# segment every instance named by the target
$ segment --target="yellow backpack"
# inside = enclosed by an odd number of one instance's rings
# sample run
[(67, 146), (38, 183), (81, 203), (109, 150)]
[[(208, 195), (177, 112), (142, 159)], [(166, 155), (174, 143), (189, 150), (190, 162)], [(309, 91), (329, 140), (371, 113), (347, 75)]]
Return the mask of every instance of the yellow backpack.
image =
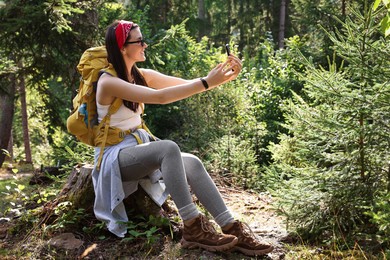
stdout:
[[(116, 98), (109, 108), (107, 115), (103, 119), (100, 123), (98, 123), (96, 101), (96, 85), (100, 72), (104, 71), (114, 76), (117, 76), (112, 64), (108, 63), (107, 58), (107, 54), (105, 46), (100, 46), (87, 49), (82, 55), (77, 68), (81, 76), (78, 93), (73, 100), (73, 111), (67, 120), (67, 129), (72, 134), (80, 141), (88, 145), (101, 148), (101, 150), (97, 166), (99, 168), (105, 146), (113, 145), (122, 141), (127, 134), (132, 134), (130, 130), (124, 131), (118, 128), (109, 126), (111, 115), (118, 111), (123, 102), (120, 98)], [(139, 143), (143, 143), (138, 136), (134, 135)], [(142, 128), (146, 128), (143, 123)]]

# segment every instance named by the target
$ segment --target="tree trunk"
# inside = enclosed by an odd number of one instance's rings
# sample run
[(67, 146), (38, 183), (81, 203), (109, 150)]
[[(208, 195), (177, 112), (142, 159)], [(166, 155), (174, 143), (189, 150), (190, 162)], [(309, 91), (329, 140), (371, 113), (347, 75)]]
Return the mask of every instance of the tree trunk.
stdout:
[[(21, 105), (22, 126), (23, 132), (23, 137), (25, 152), (25, 162), (28, 163), (32, 163), (32, 157), (31, 153), (30, 140), (28, 124), (27, 104), (26, 99), (26, 90), (24, 77), (23, 73), (18, 80), (19, 86), (19, 90)], [(21, 69), (22, 67), (22, 63), (20, 61), (19, 65)]]
[(0, 92), (0, 151), (0, 167), (1, 167), (5, 159), (6, 154), (3, 152), (3, 148), (5, 151), (8, 147), (11, 134), (12, 124), (14, 113), (15, 90), (16, 88), (14, 74), (0, 77), (0, 85), (1, 83)]
[(232, 5), (231, 0), (228, 0), (228, 7), (227, 24), (227, 32), (228, 38), (226, 39), (226, 43), (230, 43), (231, 32), (232, 24), (232, 19), (231, 21), (232, 13)]
[(284, 47), (285, 30), (286, 12), (286, 1), (288, 0), (281, 0), (280, 11), (279, 28), (278, 41), (278, 45), (279, 49), (283, 49)]
[[(92, 180), (92, 175), (93, 165), (83, 165), (85, 166), (75, 168), (71, 173), (66, 184), (63, 187), (56, 200), (56, 204), (65, 201), (70, 201), (75, 209), (82, 208), (89, 212), (93, 213), (93, 208), (95, 197)], [(125, 207), (128, 208), (134, 209), (134, 212), (143, 214), (144, 215), (159, 215), (161, 208), (156, 204), (152, 200), (143, 189), (139, 186), (138, 190), (124, 200)]]
[(13, 145), (13, 136), (12, 132), (13, 132), (11, 128), (11, 132), (10, 136), (7, 150), (9, 154), (9, 158), (4, 159), (7, 160), (11, 162), (13, 162), (14, 158)]
[[(240, 22), (238, 28), (239, 26), (239, 45), (242, 49), (245, 44), (245, 27), (242, 22)], [(239, 4), (239, 9), (238, 13), (240, 17), (244, 17), (245, 16), (244, 9), (244, 5), (243, 1), (240, 1)]]
[[(56, 198), (48, 202), (42, 207), (42, 211), (40, 213), (40, 222), (34, 227), (39, 227), (45, 224), (47, 225), (52, 223), (57, 218), (55, 213), (58, 205), (63, 202), (71, 202), (71, 208), (68, 210), (75, 209), (73, 210), (84, 209), (86, 214), (93, 214), (93, 211), (95, 196), (92, 179), (92, 175), (93, 165), (85, 165), (81, 167), (75, 167), (70, 174), (66, 183)], [(151, 199), (143, 189), (139, 186), (137, 191), (132, 194), (123, 201), (128, 212), (130, 208), (132, 215), (128, 215), (129, 219), (133, 216), (141, 215), (148, 217), (151, 215), (155, 216), (164, 217), (169, 219), (178, 217), (177, 209), (167, 201), (160, 207)], [(40, 172), (36, 172), (30, 181), (30, 185), (37, 184), (48, 184), (51, 180), (40, 178), (43, 177), (47, 177), (43, 168)], [(174, 234), (179, 234), (179, 225), (175, 221), (171, 221)], [(34, 231), (35, 228), (28, 232), (24, 239), (27, 240)]]
[(205, 5), (204, 0), (198, 0), (198, 14), (199, 26), (198, 41), (200, 41), (203, 36), (206, 35), (207, 31), (206, 24), (207, 26), (207, 20), (206, 16)]

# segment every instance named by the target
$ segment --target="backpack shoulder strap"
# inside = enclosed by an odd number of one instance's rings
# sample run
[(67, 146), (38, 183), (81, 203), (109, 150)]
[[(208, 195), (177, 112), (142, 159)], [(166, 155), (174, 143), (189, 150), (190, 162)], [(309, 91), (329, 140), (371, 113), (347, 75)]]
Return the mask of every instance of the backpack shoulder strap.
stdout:
[[(118, 111), (118, 110), (122, 104), (122, 99), (116, 97), (112, 104), (110, 106), (107, 113), (106, 118), (107, 116), (109, 117), (113, 114)], [(100, 71), (100, 74), (105, 73), (107, 73), (114, 77), (117, 77), (117, 74), (112, 65), (112, 64), (109, 63), (108, 67), (105, 68)]]
[(97, 165), (97, 169), (99, 170), (103, 155), (105, 145), (107, 141), (108, 135), (108, 130), (110, 125), (110, 121), (111, 115), (118, 111), (120, 107), (122, 104), (122, 99), (121, 99), (117, 97), (114, 101), (110, 106), (107, 113), (100, 123), (98, 127), (99, 130), (102, 127), (104, 127), (104, 134), (101, 146), (100, 147), (100, 153), (98, 159)]
[(101, 75), (103, 73), (107, 73), (114, 77), (118, 77), (116, 72), (112, 64), (110, 63), (108, 63), (108, 66), (100, 70), (99, 75)]
[(118, 111), (123, 102), (122, 99), (121, 99), (117, 97), (114, 101), (110, 106), (108, 110), (108, 111), (107, 115), (111, 115), (110, 116)]

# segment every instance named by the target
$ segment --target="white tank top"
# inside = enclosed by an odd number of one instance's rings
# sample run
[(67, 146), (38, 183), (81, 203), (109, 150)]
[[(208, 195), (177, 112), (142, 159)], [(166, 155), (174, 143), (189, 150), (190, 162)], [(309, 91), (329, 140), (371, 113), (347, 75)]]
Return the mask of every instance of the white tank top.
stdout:
[[(121, 129), (125, 131), (131, 129), (131, 130), (135, 130), (135, 128), (141, 124), (141, 116), (144, 106), (144, 104), (140, 104), (137, 111), (135, 112), (128, 108), (122, 103), (122, 104), (116, 113), (112, 114), (110, 120), (110, 126), (116, 127)], [(101, 122), (101, 121), (105, 116), (108, 112), (110, 105), (102, 105), (97, 102), (96, 101), (97, 105), (98, 121)]]

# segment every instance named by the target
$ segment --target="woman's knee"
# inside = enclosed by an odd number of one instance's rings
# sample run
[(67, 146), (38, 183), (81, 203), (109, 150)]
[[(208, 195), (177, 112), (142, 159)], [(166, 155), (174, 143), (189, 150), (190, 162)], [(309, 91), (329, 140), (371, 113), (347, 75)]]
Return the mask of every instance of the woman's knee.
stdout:
[(199, 164), (203, 165), (200, 159), (195, 155), (188, 153), (182, 153), (183, 160), (187, 161), (189, 163), (187, 164), (194, 165), (199, 165)]
[(179, 146), (174, 142), (170, 140), (162, 140), (157, 142), (161, 145), (160, 146), (161, 152), (164, 154), (180, 154), (181, 151), (180, 150)]
[(182, 156), (183, 160), (187, 175), (189, 175), (187, 176), (195, 174), (207, 173), (201, 160), (196, 156), (192, 154), (186, 153), (182, 153)]

